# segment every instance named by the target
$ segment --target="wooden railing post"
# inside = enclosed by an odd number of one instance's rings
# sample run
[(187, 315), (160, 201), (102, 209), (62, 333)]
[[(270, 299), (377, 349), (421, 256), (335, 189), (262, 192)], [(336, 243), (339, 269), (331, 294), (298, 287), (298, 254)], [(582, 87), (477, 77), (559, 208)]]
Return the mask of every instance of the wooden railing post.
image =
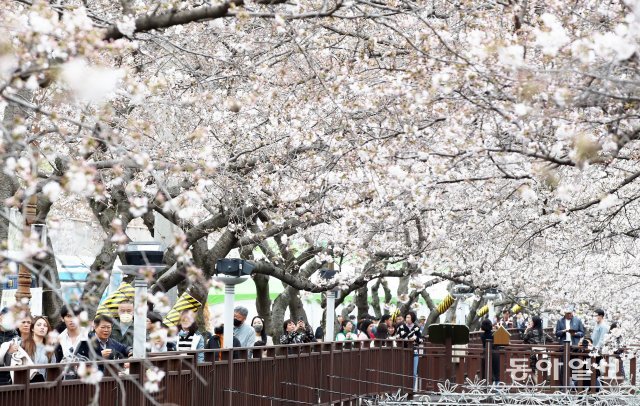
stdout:
[(563, 383), (565, 392), (569, 390), (570, 383), (569, 381), (570, 377), (569, 368), (570, 357), (571, 347), (571, 341), (566, 340), (563, 344), (563, 366), (562, 364), (563, 370)]
[(493, 340), (488, 338), (485, 342), (485, 367), (484, 365), (486, 384), (490, 386), (493, 382), (492, 368), (493, 350)]

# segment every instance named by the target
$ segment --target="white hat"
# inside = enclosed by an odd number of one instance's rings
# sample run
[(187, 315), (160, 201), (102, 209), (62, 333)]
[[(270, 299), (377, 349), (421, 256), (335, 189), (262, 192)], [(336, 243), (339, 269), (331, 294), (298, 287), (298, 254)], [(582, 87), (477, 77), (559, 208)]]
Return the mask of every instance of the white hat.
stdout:
[(572, 313), (574, 312), (574, 308), (573, 305), (568, 305), (564, 307), (564, 314), (568, 313)]

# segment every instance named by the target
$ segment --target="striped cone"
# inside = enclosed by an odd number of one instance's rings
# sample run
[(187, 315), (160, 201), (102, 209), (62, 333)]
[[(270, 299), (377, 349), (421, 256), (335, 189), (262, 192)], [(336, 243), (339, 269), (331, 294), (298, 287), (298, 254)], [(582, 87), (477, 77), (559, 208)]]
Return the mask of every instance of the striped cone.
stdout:
[(478, 317), (482, 317), (488, 313), (489, 311), (489, 306), (487, 305), (485, 305), (477, 311), (477, 315)]
[(512, 314), (516, 314), (522, 310), (525, 305), (526, 307), (527, 303), (525, 300), (521, 300), (520, 303), (515, 304), (512, 308), (511, 311)]
[(101, 315), (105, 315), (114, 316), (117, 314), (118, 306), (121, 303), (127, 301), (134, 301), (134, 294), (135, 290), (130, 284), (126, 283), (122, 283), (119, 288), (109, 295), (99, 306), (96, 313), (96, 316)]
[(168, 312), (163, 321), (164, 324), (170, 327), (178, 325), (180, 317), (182, 311), (190, 309), (195, 311), (203, 305), (185, 291), (180, 297), (170, 311)]
[(455, 301), (454, 297), (450, 294), (449, 293), (437, 307), (438, 314), (442, 314), (448, 310), (454, 302)]

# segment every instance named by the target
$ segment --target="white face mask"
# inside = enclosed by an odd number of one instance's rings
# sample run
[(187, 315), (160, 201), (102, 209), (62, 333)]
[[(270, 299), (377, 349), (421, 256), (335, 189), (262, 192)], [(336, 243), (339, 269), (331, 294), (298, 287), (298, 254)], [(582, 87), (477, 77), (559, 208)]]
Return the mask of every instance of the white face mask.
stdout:
[(128, 313), (124, 313), (126, 314), (120, 314), (119, 317), (121, 323), (128, 323), (132, 322), (133, 318), (133, 315)]

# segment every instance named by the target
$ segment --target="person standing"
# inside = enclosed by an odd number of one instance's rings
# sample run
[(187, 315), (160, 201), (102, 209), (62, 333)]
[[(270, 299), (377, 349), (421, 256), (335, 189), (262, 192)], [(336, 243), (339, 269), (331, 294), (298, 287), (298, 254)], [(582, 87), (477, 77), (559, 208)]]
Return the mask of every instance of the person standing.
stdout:
[(99, 315), (94, 320), (94, 326), (96, 342), (95, 349), (97, 356), (98, 354), (105, 359), (120, 359), (127, 358), (132, 356), (133, 350), (130, 346), (127, 346), (112, 338), (111, 336), (113, 329), (114, 320), (110, 317), (106, 315)]
[(356, 335), (353, 331), (353, 323), (349, 320), (343, 320), (340, 331), (336, 335), (335, 341), (351, 341), (356, 339)]
[(501, 319), (497, 321), (496, 325), (504, 327), (506, 329), (510, 329), (515, 327), (513, 326), (515, 326), (510, 314), (510, 310), (505, 308), (502, 312), (502, 317)]
[(58, 344), (55, 349), (54, 352), (56, 362), (60, 362), (64, 359), (70, 360), (72, 358), (79, 356), (88, 359), (90, 355), (90, 351), (88, 341), (88, 336), (84, 328), (80, 326), (79, 315), (85, 310), (81, 307), (76, 305), (64, 305), (61, 310), (60, 314), (61, 318), (65, 325), (65, 329), (60, 334), (58, 338)]
[[(11, 365), (11, 358), (12, 354), (18, 351), (19, 344), (17, 343), (18, 333), (15, 329), (6, 329), (2, 326), (10, 323), (4, 323), (4, 319), (10, 317), (11, 315), (6, 316), (10, 310), (6, 307), (0, 311), (0, 367), (7, 367)], [(11, 384), (11, 376), (9, 371), (2, 371), (0, 374), (0, 385), (7, 385)]]
[[(210, 349), (219, 350), (224, 348), (224, 326), (222, 323), (221, 325), (214, 327), (213, 334), (207, 343), (206, 349)], [(233, 337), (232, 348), (239, 348), (241, 347), (240, 343), (237, 338)], [(223, 352), (219, 352), (214, 356), (218, 360), (223, 360)], [(238, 351), (233, 351), (232, 357), (235, 359), (239, 358)]]
[(255, 339), (254, 346), (273, 346), (273, 339), (267, 335), (264, 325), (264, 320), (261, 316), (256, 316), (251, 320), (251, 325), (255, 332)]
[(248, 314), (248, 309), (242, 306), (237, 306), (234, 310), (234, 323), (233, 336), (237, 338), (241, 345), (241, 347), (253, 347), (256, 340), (256, 334), (254, 329), (245, 322), (247, 318)]
[(423, 340), (419, 325), (416, 324), (417, 318), (416, 313), (411, 311), (406, 314), (404, 323), (397, 327), (397, 334), (399, 339), (408, 340), (414, 340), (416, 345), (421, 344)]
[[(193, 311), (188, 309), (181, 312), (180, 323), (178, 326), (178, 334), (177, 351), (188, 351), (204, 349), (204, 337), (198, 333), (198, 326), (195, 320), (195, 315)], [(197, 362), (204, 362), (204, 352), (199, 352), (197, 356)]]
[(117, 341), (126, 346), (133, 347), (133, 331), (134, 309), (134, 304), (130, 301), (126, 301), (118, 304), (118, 314), (117, 318), (114, 322), (111, 338), (116, 341)]
[(373, 333), (373, 329), (374, 323), (370, 320), (366, 319), (361, 322), (361, 323), (359, 332), (356, 339), (360, 340), (365, 341), (374, 339), (375, 337)]
[[(594, 313), (594, 317), (596, 322), (596, 325), (591, 335), (592, 343), (593, 347), (598, 353), (595, 359), (595, 364), (599, 366), (602, 360), (602, 356), (600, 354), (605, 341), (606, 336), (609, 331), (609, 326), (605, 319), (605, 313), (603, 309), (596, 309)], [(596, 385), (599, 389), (602, 385), (600, 377), (601, 375), (601, 369), (596, 367)]]
[(594, 313), (594, 317), (596, 322), (596, 326), (595, 326), (591, 336), (593, 347), (599, 351), (601, 350), (604, 344), (606, 335), (609, 331), (609, 326), (605, 319), (605, 314), (604, 310), (600, 309), (596, 309)]
[(305, 324), (303, 320), (299, 320), (297, 324), (293, 320), (289, 319), (284, 321), (283, 326), (283, 334), (280, 338), (280, 344), (299, 344), (312, 342), (316, 341), (313, 333)]
[(420, 316), (418, 323), (420, 330), (421, 335), (425, 335), (426, 320), (426, 316)]
[(150, 311), (147, 314), (146, 332), (147, 336), (146, 343), (146, 350), (152, 353), (172, 351), (176, 351), (176, 345), (175, 341), (168, 338), (168, 328), (162, 322), (162, 317), (157, 313)]
[(577, 345), (580, 340), (585, 334), (584, 326), (581, 320), (573, 314), (574, 312), (573, 307), (567, 306), (564, 311), (564, 317), (557, 322), (555, 332), (556, 337), (561, 341), (559, 342), (570, 341), (573, 346)]
[[(483, 355), (482, 378), (493, 384), (497, 384), (499, 381), (499, 354), (495, 351), (496, 347), (493, 343), (491, 346), (491, 360), (488, 360), (486, 350), (486, 344), (488, 340), (493, 340), (493, 322), (489, 319), (483, 319), (481, 323), (481, 339), (483, 350)], [(491, 362), (491, 377), (486, 377), (486, 367), (488, 362)]]
[[(48, 333), (53, 329), (45, 316), (38, 316), (33, 319), (30, 330), (30, 336), (27, 340), (23, 341), (23, 348), (34, 364), (46, 364), (51, 363), (53, 353), (47, 350)], [(46, 377), (46, 369), (43, 368), (38, 370), (39, 377), (32, 378), (31, 382), (44, 381)]]
[(537, 316), (533, 316), (529, 322), (527, 327), (524, 332), (523, 339), (524, 344), (532, 344), (545, 345), (548, 341), (552, 341), (552, 338), (547, 335), (544, 331), (542, 325), (542, 319)]
[(24, 313), (24, 317), (20, 319), (17, 324), (19, 336), (20, 336), (20, 342), (23, 343), (30, 338), (31, 333), (32, 317), (30, 313)]
[(406, 314), (405, 319), (405, 323), (399, 326), (397, 332), (399, 340), (414, 340), (414, 346), (413, 368), (414, 384), (414, 390), (417, 390), (418, 376), (419, 356), (421, 355), (417, 346), (422, 344), (423, 340), (420, 327), (417, 323), (417, 316), (415, 312), (411, 311)]

